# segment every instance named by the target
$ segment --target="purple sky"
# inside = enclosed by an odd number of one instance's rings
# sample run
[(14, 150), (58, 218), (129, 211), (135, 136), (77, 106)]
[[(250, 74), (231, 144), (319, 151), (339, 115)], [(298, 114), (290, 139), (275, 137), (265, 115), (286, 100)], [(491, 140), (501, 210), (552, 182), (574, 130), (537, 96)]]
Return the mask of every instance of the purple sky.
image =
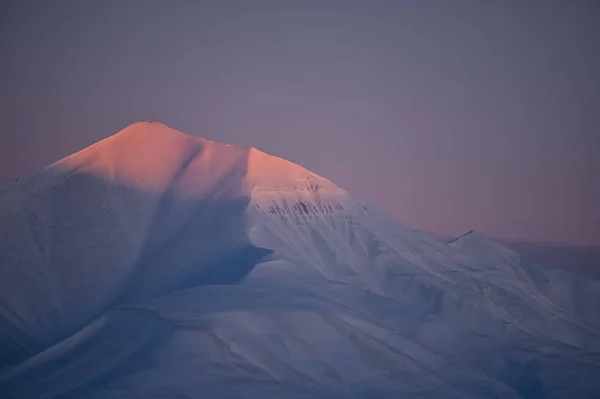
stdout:
[(341, 185), (357, 197), (378, 203), (407, 226), (450, 235), (474, 228), (496, 237), (600, 244), (600, 5), (594, 1), (349, 1), (167, 1), (3, 0), (0, 4), (0, 96), (1, 100), (0, 183), (34, 170), (105, 137), (138, 120), (156, 120), (187, 133), (229, 143), (255, 147), (297, 162)]

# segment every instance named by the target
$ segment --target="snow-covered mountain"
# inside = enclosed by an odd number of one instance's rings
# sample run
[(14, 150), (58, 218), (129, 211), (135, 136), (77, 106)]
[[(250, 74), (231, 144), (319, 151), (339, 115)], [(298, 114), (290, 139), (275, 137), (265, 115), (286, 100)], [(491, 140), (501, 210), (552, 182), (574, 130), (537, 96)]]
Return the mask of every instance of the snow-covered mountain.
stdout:
[(600, 284), (565, 272), (560, 275), (524, 260), (516, 253), (474, 231), (447, 243), (402, 226), (374, 205), (360, 202), (330, 181), (292, 163), (251, 148), (241, 148), (188, 136), (158, 123), (141, 122), (0, 190), (0, 398), (259, 398), (596, 398), (600, 391), (600, 321), (595, 309), (600, 302)]

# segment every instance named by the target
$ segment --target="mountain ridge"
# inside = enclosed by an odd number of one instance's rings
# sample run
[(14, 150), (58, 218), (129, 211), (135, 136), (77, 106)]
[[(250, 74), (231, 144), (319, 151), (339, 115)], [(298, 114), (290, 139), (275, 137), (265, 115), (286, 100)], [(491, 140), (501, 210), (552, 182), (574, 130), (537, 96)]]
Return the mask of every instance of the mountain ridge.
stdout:
[[(261, 173), (266, 173), (268, 178), (283, 182), (304, 175), (309, 176), (328, 185), (335, 186), (332, 182), (301, 166), (279, 157), (264, 152), (254, 147), (242, 147), (210, 140), (186, 134), (161, 123), (152, 121), (141, 121), (129, 125), (118, 132), (87, 147), (49, 165), (46, 169), (77, 167), (78, 163), (90, 162), (89, 158), (108, 157), (114, 157), (113, 152), (124, 152), (130, 155), (138, 155), (136, 162), (142, 162), (140, 155), (152, 158), (160, 158), (161, 151), (166, 149), (173, 150), (167, 146), (173, 147), (178, 151), (196, 147), (204, 151), (214, 151), (218, 148), (226, 148), (234, 152), (239, 156), (246, 155), (248, 164), (247, 169), (248, 177), (252, 180), (260, 180)], [(163, 148), (156, 146), (147, 154), (139, 154), (139, 148), (148, 148), (151, 142), (159, 142)]]

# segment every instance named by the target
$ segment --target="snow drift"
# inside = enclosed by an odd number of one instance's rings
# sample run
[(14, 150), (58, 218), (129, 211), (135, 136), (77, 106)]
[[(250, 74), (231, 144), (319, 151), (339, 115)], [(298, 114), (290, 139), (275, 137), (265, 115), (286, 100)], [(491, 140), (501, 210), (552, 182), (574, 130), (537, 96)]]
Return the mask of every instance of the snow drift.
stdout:
[(357, 201), (333, 183), (297, 165), (251, 148), (240, 148), (188, 136), (160, 124), (147, 122), (136, 124), (33, 175), (14, 182), (0, 190), (0, 396), (10, 398), (205, 397), (292, 397), (547, 398), (598, 397), (600, 384), (593, 376), (600, 370), (600, 325), (595, 309), (600, 300), (600, 287), (592, 280), (567, 274), (559, 276), (527, 261), (514, 252), (474, 231), (447, 244), (400, 225), (375, 206)]

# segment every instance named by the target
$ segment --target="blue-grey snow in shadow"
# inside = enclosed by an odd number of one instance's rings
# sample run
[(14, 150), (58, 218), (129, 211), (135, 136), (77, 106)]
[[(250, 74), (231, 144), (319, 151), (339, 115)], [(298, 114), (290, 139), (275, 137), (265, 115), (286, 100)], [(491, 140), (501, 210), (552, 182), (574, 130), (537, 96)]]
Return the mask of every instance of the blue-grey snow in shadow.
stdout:
[[(181, 198), (174, 189), (158, 194), (87, 173), (65, 171), (63, 176), (53, 170), (54, 175), (41, 172), (2, 190), (0, 200), (0, 290), (0, 397), (49, 397), (86, 384), (100, 378), (124, 361), (165, 336), (164, 320), (154, 320), (156, 316), (146, 315), (141, 321), (137, 315), (123, 324), (124, 317), (116, 309), (124, 305), (140, 305), (181, 288), (213, 284), (234, 284), (242, 280), (269, 251), (252, 245), (245, 232), (245, 212), (250, 198), (240, 196), (214, 200), (212, 193), (194, 198)], [(94, 358), (117, 359), (94, 367)], [(46, 180), (52, 182), (48, 189), (38, 189)], [(106, 352), (123, 353), (113, 358)], [(89, 369), (83, 378), (81, 367)], [(243, 165), (236, 173), (244, 175)]]
[[(392, 257), (386, 264), (386, 296), (341, 282), (302, 278), (302, 263), (266, 262), (270, 250), (255, 247), (249, 240), (245, 219), (249, 198), (232, 196), (216, 199), (211, 195), (182, 198), (171, 191), (158, 195), (79, 172), (58, 181), (49, 192), (31, 192), (23, 185), (22, 197), (8, 205), (0, 220), (2, 267), (0, 361), (0, 397), (15, 399), (50, 398), (77, 399), (215, 396), (225, 397), (356, 398), (364, 397), (465, 398), (548, 398), (571, 386), (578, 397), (592, 397), (600, 388), (592, 376), (600, 362), (596, 354), (539, 336), (539, 331), (511, 327), (486, 306), (493, 299), (537, 326), (548, 326), (520, 296), (485, 280), (472, 279), (465, 273), (465, 282), (435, 283), (409, 262)], [(341, 266), (333, 248), (319, 235), (304, 234), (287, 240), (308, 240), (306, 250), (313, 250), (332, 267)], [(377, 237), (365, 231), (365, 267), (378, 266), (374, 260), (385, 254)], [(525, 263), (518, 266), (537, 284), (543, 283), (544, 272), (537, 279)], [(487, 292), (487, 296), (477, 297), (471, 288)], [(554, 387), (554, 376), (565, 378)]]

